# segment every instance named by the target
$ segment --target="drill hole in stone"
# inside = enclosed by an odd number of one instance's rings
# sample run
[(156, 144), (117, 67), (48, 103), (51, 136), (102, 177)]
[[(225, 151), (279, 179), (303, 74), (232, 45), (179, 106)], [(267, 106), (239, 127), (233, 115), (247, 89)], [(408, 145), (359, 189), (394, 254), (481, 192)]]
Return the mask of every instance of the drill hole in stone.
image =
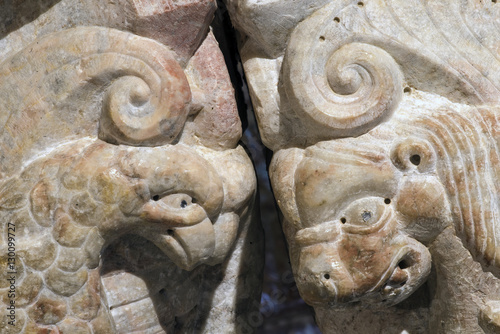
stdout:
[(335, 17), (334, 20), (335, 22), (340, 23), (340, 18), (339, 17)]
[(390, 204), (391, 203), (391, 199), (387, 198), (385, 198), (384, 201), (385, 204)]
[(330, 275), (326, 273), (325, 275), (324, 273), (324, 278), (326, 279), (330, 279)]
[(364, 222), (365, 222), (369, 221), (372, 217), (372, 213), (369, 211), (364, 211), (361, 215), (361, 217), (363, 221)]
[(174, 230), (170, 229), (168, 229), (167, 232), (168, 235), (173, 236), (174, 234)]
[(420, 164), (421, 160), (421, 159), (420, 155), (416, 154), (415, 154), (410, 157), (410, 161), (413, 165), (418, 166)]
[(159, 195), (155, 195), (151, 198), (155, 201), (157, 201), (161, 198), (160, 197)]
[(356, 4), (360, 7), (363, 7), (364, 5), (364, 3), (363, 2), (359, 2)]
[(404, 93), (409, 94), (411, 93), (411, 88), (409, 87), (405, 87), (403, 91)]
[(346, 222), (346, 218), (344, 217), (343, 216), (340, 220), (342, 224), (345, 224)]
[(324, 36), (320, 36), (319, 39), (321, 41), (325, 41), (325, 37)]
[(182, 207), (180, 208), (185, 208), (187, 206), (187, 202), (184, 200), (182, 200), (180, 206)]
[(405, 269), (411, 266), (410, 265), (404, 258), (403, 260), (399, 261), (398, 265), (397, 266), (401, 269)]

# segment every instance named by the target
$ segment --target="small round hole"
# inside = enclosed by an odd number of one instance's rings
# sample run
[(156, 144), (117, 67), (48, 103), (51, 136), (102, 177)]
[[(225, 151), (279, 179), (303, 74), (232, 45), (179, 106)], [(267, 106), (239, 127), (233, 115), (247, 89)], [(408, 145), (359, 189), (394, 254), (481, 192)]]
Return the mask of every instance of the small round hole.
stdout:
[(346, 222), (346, 218), (344, 217), (343, 216), (340, 220), (342, 224), (345, 224)]
[(325, 280), (326, 279), (330, 279), (330, 275), (327, 273), (325, 274), (324, 275)]
[(410, 266), (408, 262), (404, 259), (400, 261), (397, 266), (401, 269), (405, 269), (409, 267)]
[(492, 0), (492, 3), (497, 3), (497, 0)]
[(182, 207), (180, 208), (185, 208), (187, 206), (187, 202), (184, 200), (182, 200), (180, 206)]
[(167, 234), (171, 236), (174, 235), (174, 230), (170, 229), (168, 229), (167, 232)]
[(385, 204), (390, 204), (391, 203), (391, 199), (387, 198), (385, 198), (384, 201)]
[(339, 23), (340, 22), (340, 18), (339, 17), (335, 17), (334, 20), (335, 22)]
[(324, 36), (320, 36), (319, 39), (321, 41), (325, 41), (325, 37)]
[(407, 94), (411, 93), (411, 88), (409, 87), (405, 87), (403, 91), (403, 92)]
[(155, 195), (151, 198), (155, 201), (157, 201), (161, 198), (160, 197), (159, 195)]
[(364, 3), (363, 2), (359, 2), (356, 4), (360, 7), (363, 7), (364, 5)]
[(410, 162), (413, 164), (417, 166), (420, 164), (421, 160), (420, 155), (416, 154), (410, 157)]

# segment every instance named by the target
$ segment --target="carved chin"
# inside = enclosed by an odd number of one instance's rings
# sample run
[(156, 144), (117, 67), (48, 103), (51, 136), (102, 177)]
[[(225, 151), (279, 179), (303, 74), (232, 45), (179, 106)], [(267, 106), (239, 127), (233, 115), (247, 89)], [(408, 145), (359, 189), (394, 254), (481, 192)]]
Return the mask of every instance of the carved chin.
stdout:
[(191, 226), (169, 229), (166, 234), (159, 234), (147, 237), (165, 253), (176, 265), (185, 270), (191, 270), (197, 266), (207, 261), (213, 254), (215, 247), (215, 234), (212, 222), (207, 218), (198, 224)]

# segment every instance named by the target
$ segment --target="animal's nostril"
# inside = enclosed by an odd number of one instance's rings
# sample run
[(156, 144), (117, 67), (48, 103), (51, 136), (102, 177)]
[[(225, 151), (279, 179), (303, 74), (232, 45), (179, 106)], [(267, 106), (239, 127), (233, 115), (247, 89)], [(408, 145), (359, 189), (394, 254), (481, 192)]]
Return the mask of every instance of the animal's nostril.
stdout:
[(155, 201), (157, 201), (161, 198), (160, 197), (159, 195), (155, 195), (151, 198)]

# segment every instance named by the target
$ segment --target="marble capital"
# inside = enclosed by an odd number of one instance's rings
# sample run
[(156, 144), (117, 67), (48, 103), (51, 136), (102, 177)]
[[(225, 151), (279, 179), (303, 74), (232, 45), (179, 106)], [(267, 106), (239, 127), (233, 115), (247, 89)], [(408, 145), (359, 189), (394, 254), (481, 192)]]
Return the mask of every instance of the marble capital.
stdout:
[(0, 243), (0, 333), (242, 333), (238, 319), (253, 311), (259, 301), (262, 261), (261, 231), (253, 211), (256, 188), (256, 181), (252, 163), (239, 142), (242, 131), (233, 89), (223, 56), (210, 27), (217, 1), (207, 0), (166, 1), (146, 0), (99, 1), (95, 0), (42, 0), (5, 2), (0, 9), (0, 201), (1, 232)]
[(233, 22), (242, 35), (241, 55), (263, 142), (274, 154), (269, 170), (275, 196), (285, 218), (283, 225), (295, 278), (302, 298), (315, 309), (319, 326), (324, 333), (497, 333), (500, 329), (500, 249), (499, 162), (500, 42), (499, 36), (500, 6), (496, 1), (408, 1), (398, 0), (280, 1), (226, 0)]

